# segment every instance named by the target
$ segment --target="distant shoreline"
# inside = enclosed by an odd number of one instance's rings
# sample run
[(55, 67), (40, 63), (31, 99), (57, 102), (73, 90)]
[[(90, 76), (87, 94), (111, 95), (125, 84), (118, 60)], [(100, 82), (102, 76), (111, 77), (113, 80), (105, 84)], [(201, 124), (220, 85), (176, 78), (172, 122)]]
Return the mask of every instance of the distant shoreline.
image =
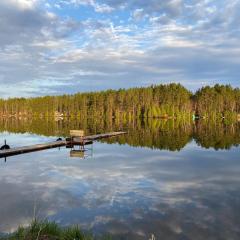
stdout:
[(240, 121), (240, 89), (231, 87), (230, 85), (216, 85), (213, 87), (206, 86), (198, 90), (194, 94), (180, 84), (173, 83), (166, 85), (153, 85), (149, 87), (101, 91), (102, 92), (79, 93), (72, 95), (50, 96), (31, 98), (15, 98), (4, 100), (0, 98), (0, 117), (53, 117), (57, 119), (61, 119), (65, 117), (85, 119), (90, 117), (98, 119), (102, 118), (108, 121), (119, 120), (130, 120), (134, 118), (150, 118), (173, 119), (191, 119), (195, 120), (202, 119), (219, 119), (236, 120)]

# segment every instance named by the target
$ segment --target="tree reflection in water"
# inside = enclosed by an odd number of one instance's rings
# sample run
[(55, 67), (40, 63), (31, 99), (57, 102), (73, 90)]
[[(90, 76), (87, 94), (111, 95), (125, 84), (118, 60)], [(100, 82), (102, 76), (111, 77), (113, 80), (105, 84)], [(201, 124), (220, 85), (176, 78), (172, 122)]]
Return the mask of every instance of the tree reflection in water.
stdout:
[(190, 141), (195, 140), (197, 144), (204, 148), (227, 149), (240, 144), (240, 122), (237, 122), (229, 124), (222, 122), (218, 122), (202, 120), (194, 122), (189, 122), (181, 120), (146, 119), (137, 119), (126, 122), (122, 122), (105, 119), (86, 119), (82, 120), (74, 119), (64, 119), (56, 122), (53, 118), (45, 119), (38, 118), (28, 119), (23, 119), (12, 118), (8, 119), (0, 119), (0, 132), (6, 131), (14, 133), (26, 133), (24, 132), (47, 136), (68, 136), (70, 129), (84, 129), (87, 134), (94, 134), (113, 131), (122, 130), (128, 131), (128, 134), (111, 139), (103, 140), (104, 142), (111, 143), (127, 144), (133, 146), (173, 151), (179, 151), (185, 147)]

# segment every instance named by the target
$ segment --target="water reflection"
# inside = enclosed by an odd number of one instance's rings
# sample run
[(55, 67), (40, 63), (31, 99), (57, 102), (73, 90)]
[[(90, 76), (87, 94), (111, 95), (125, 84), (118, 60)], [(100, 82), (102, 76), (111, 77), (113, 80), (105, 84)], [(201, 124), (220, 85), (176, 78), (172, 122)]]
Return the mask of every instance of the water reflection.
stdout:
[(240, 144), (240, 122), (226, 124), (223, 122), (217, 122), (199, 121), (195, 122), (175, 121), (152, 119), (136, 119), (129, 122), (122, 122), (108, 121), (105, 119), (86, 119), (80, 121), (76, 119), (67, 119), (59, 121), (55, 121), (54, 119), (21, 119), (11, 118), (9, 119), (0, 119), (0, 131), (8, 131), (12, 133), (29, 133), (47, 136), (69, 136), (70, 129), (84, 129), (87, 134), (94, 134), (122, 130), (128, 131), (129, 134), (117, 137), (110, 140), (104, 140), (105, 142), (112, 143), (126, 144), (134, 146), (148, 147), (154, 149), (160, 149), (174, 151), (178, 151), (182, 149), (190, 142), (194, 139), (202, 148), (227, 149)]
[[(63, 148), (50, 150), (12, 157), (5, 163), (0, 161), (0, 232), (8, 232), (16, 229), (19, 224), (28, 224), (34, 215), (56, 221), (62, 225), (79, 224), (86, 229), (90, 229), (96, 233), (111, 233), (118, 239), (147, 239), (153, 233), (159, 239), (238, 239), (239, 235), (240, 213), (240, 148), (233, 146), (238, 144), (239, 132), (238, 124), (227, 126), (222, 129), (205, 125), (181, 124), (164, 122), (156, 127), (156, 123), (142, 123), (129, 128), (129, 135), (110, 140), (111, 144), (104, 142), (94, 143), (92, 157), (81, 160), (77, 158), (70, 158), (70, 149)], [(48, 137), (30, 134), (13, 134), (3, 133), (0, 139), (7, 137), (8, 141), (15, 145), (38, 143), (55, 139), (58, 134), (54, 134), (55, 130), (49, 133), (54, 137)], [(67, 134), (73, 123), (68, 123), (65, 131), (58, 130), (60, 135)], [(95, 134), (94, 129), (84, 128)], [(114, 126), (106, 131), (116, 130)], [(209, 139), (205, 136), (213, 132)], [(219, 150), (214, 152), (213, 147)]]

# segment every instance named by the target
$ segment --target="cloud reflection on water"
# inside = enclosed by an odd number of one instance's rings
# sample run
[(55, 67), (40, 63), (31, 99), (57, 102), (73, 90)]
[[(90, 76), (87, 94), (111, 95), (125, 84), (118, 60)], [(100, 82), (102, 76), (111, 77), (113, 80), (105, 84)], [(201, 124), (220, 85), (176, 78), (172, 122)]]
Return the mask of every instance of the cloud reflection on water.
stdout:
[[(136, 148), (125, 145), (98, 143), (94, 144), (94, 157), (83, 160), (69, 157), (69, 150), (63, 148), (59, 151), (55, 149), (9, 158), (5, 164), (2, 160), (0, 167), (0, 232), (7, 232), (15, 230), (19, 224), (26, 225), (32, 219), (35, 207), (38, 217), (57, 221), (62, 225), (79, 224), (84, 228), (92, 230), (97, 233), (108, 233), (128, 236), (129, 239), (146, 239), (152, 232), (160, 239), (236, 239), (239, 233), (240, 213), (240, 176), (239, 148), (233, 148), (229, 151), (217, 151), (202, 149), (193, 142), (180, 152), (161, 151), (144, 148)], [(26, 135), (10, 135), (11, 141), (30, 143), (34, 141), (45, 141), (44, 137)]]

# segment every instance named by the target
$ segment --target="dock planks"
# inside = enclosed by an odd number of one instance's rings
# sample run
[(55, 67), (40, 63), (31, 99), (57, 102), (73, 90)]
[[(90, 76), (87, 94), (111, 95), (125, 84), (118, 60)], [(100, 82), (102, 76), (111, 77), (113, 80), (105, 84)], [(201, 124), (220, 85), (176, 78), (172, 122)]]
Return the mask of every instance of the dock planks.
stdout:
[(56, 141), (47, 143), (41, 144), (39, 144), (28, 146), (19, 147), (6, 150), (1, 150), (0, 153), (0, 158), (2, 158), (10, 156), (22, 154), (32, 152), (44, 150), (48, 149), (53, 148), (61, 147), (66, 145), (66, 141)]
[[(115, 137), (121, 135), (126, 134), (126, 132), (110, 132), (112, 133), (96, 134), (98, 135), (85, 136), (84, 138), (85, 142), (87, 140), (93, 141), (106, 138)], [(81, 139), (77, 137), (74, 137), (74, 141), (77, 141)]]
[[(5, 158), (11, 156), (27, 153), (44, 150), (48, 149), (61, 147), (63, 146), (67, 146), (69, 143), (69, 141), (63, 140), (59, 141), (57, 141), (40, 144), (39, 144), (28, 146), (19, 147), (0, 151), (0, 158)], [(95, 140), (98, 140), (103, 138), (107, 138), (120, 135), (125, 134), (125, 132), (114, 132), (110, 133), (100, 134), (89, 136), (84, 137), (84, 143), (85, 145), (90, 144)], [(78, 145), (79, 143), (78, 138), (74, 138), (73, 145)]]

